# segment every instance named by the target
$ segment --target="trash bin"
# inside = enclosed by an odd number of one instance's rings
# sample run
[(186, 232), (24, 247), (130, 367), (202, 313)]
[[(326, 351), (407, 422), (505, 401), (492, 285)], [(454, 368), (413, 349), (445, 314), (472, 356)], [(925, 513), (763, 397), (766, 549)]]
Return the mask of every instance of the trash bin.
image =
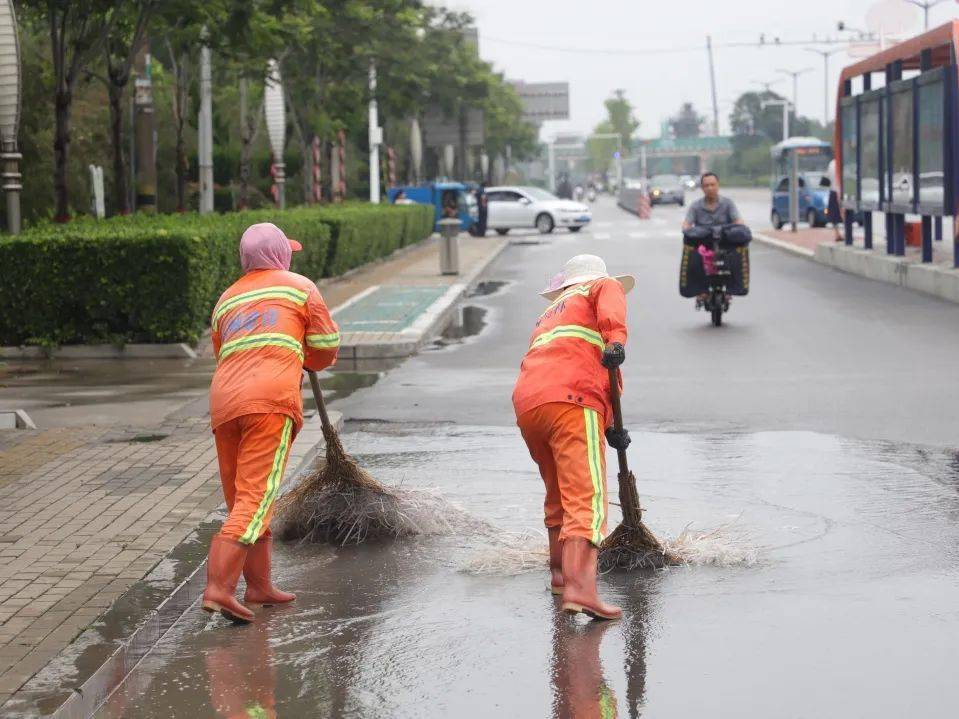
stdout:
[(440, 272), (444, 275), (459, 275), (459, 268), (458, 237), (460, 230), (460, 219), (447, 218), (439, 221), (441, 237), (440, 242)]
[(906, 246), (917, 247), (922, 247), (922, 222), (906, 222), (904, 230), (905, 232), (905, 242)]

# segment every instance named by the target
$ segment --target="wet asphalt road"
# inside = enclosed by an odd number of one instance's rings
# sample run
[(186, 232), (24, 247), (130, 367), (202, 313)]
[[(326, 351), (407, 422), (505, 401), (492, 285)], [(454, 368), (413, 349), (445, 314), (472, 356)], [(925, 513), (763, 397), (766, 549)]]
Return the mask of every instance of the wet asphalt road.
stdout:
[[(331, 717), (902, 717), (952, 717), (959, 702), (959, 686), (954, 680), (959, 632), (959, 466), (952, 413), (958, 389), (950, 374), (959, 344), (956, 306), (844, 275), (754, 244), (752, 295), (735, 301), (727, 326), (716, 330), (676, 292), (679, 210), (656, 208), (653, 221), (644, 223), (601, 202), (591, 233), (526, 236), (490, 269), (488, 279), (509, 282), (491, 295), (472, 298), (468, 325), (480, 334), (426, 352), (337, 403), (351, 421), (345, 444), (381, 481), (435, 487), (469, 512), (506, 532), (540, 528), (541, 485), (513, 423), (508, 393), (540, 302), (533, 292), (576, 251), (604, 254), (612, 270), (637, 273), (626, 369), (628, 423), (634, 430), (633, 458), (651, 527), (663, 535), (732, 523), (760, 558), (750, 567), (691, 567), (654, 574), (604, 577), (602, 591), (625, 607), (625, 620), (611, 625), (573, 623), (557, 612), (542, 571), (475, 576), (466, 570), (496, 551), (483, 537), (470, 534), (342, 550), (313, 547), (282, 548), (276, 559), (277, 582), (300, 593), (295, 606), (264, 611), (252, 627), (233, 628), (196, 610), (184, 617), (99, 714), (104, 717), (236, 716)], [(743, 204), (748, 218), (765, 213), (759, 197), (746, 195)]]

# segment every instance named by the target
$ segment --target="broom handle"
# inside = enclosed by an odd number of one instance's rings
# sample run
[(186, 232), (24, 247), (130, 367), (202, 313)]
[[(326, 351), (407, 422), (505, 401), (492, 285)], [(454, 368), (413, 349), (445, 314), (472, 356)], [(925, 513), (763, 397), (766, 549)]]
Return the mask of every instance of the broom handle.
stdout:
[[(613, 411), (614, 427), (617, 431), (622, 431), (623, 427), (623, 421), (617, 372), (615, 368), (609, 368), (609, 375), (611, 402)], [(617, 453), (620, 474), (625, 474), (629, 472), (627, 461), (626, 451), (618, 448)]]
[(332, 430), (332, 426), (326, 409), (317, 375), (315, 371), (311, 370), (306, 370), (307, 372), (318, 412), (319, 412), (324, 431), (328, 432)]

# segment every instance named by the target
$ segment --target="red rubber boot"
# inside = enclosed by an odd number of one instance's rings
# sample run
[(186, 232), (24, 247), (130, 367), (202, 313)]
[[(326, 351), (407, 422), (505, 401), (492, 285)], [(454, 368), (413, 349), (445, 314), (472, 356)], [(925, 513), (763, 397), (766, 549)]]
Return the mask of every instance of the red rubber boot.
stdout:
[(549, 543), (549, 564), (551, 576), (551, 592), (555, 595), (562, 595), (564, 582), (562, 568), (562, 544), (559, 539), (561, 527), (547, 527)]
[(249, 546), (218, 534), (212, 540), (208, 557), (207, 586), (203, 595), (202, 608), (208, 612), (218, 612), (235, 623), (251, 623), (255, 614), (236, 599), (235, 594), (237, 583), (249, 550)]
[(248, 555), (243, 569), (243, 573), (247, 586), (244, 598), (245, 603), (269, 606), (291, 602), (297, 598), (295, 594), (280, 590), (273, 585), (270, 578), (271, 570), (272, 536), (268, 534), (263, 536), (253, 544)]
[(596, 583), (598, 549), (584, 537), (568, 537), (563, 544), (562, 561), (564, 584), (562, 598), (562, 610), (571, 613), (584, 613), (595, 619), (613, 620), (621, 618), (622, 610), (618, 607), (603, 603), (598, 595)]

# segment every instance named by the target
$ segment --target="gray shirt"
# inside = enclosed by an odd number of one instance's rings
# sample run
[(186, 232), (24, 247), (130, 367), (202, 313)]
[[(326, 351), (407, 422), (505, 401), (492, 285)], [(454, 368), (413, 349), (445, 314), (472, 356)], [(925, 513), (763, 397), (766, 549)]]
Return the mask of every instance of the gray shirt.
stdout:
[(719, 196), (715, 207), (711, 210), (706, 207), (705, 198), (700, 198), (691, 204), (686, 212), (685, 222), (695, 226), (710, 226), (731, 224), (740, 220), (741, 216), (734, 202), (728, 198)]

